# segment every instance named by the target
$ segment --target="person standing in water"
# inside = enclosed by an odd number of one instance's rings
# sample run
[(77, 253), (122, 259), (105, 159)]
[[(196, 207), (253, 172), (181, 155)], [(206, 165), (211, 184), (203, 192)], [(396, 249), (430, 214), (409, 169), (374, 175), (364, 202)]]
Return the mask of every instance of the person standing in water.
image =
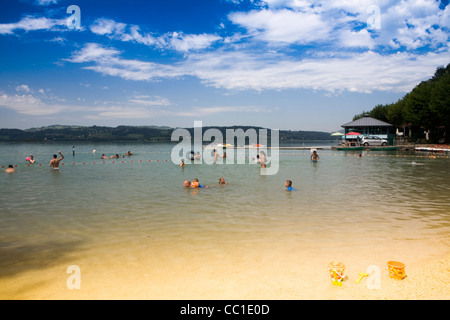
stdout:
[(267, 159), (266, 156), (265, 152), (261, 150), (260, 153), (260, 160), (259, 162), (261, 166), (261, 168), (266, 168)]
[(319, 159), (319, 155), (318, 155), (316, 150), (315, 149), (311, 155), (311, 161), (313, 162), (317, 162)]
[(61, 156), (61, 158), (57, 158), (57, 155), (55, 154), (54, 153), (53, 158), (50, 162), (50, 167), (53, 167), (54, 170), (58, 170), (59, 168), (60, 161), (64, 159), (64, 157), (60, 150), (58, 152)]
[(34, 156), (32, 154), (31, 156), (26, 158), (26, 162), (27, 160), (30, 164), (34, 164), (35, 162)]

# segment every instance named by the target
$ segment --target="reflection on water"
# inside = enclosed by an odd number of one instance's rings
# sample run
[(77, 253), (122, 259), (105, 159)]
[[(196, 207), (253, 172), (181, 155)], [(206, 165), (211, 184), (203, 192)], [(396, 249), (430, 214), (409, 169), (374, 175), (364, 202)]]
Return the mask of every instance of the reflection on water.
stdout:
[[(0, 278), (19, 274), (31, 268), (45, 268), (50, 261), (71, 264), (75, 255), (99, 260), (114, 255), (119, 260), (141, 255), (143, 249), (148, 254), (164, 248), (166, 253), (196, 251), (207, 257), (214, 257), (221, 254), (256, 254), (255, 247), (276, 248), (278, 256), (289, 255), (293, 245), (306, 253), (320, 253), (328, 246), (350, 250), (365, 245), (382, 252), (394, 244), (404, 241), (438, 242), (448, 249), (450, 217), (450, 205), (448, 198), (450, 187), (450, 160), (422, 158), (418, 160), (405, 157), (388, 157), (389, 153), (367, 154), (361, 158), (354, 155), (319, 149), (320, 161), (314, 164), (309, 160), (308, 151), (281, 151), (279, 173), (273, 176), (261, 176), (257, 165), (188, 165), (183, 169), (170, 162), (171, 144), (113, 144), (77, 146), (76, 157), (71, 156), (72, 145), (56, 146), (41, 144), (2, 144), (0, 148), (0, 161), (2, 165), (19, 164), (17, 173), (0, 175), (0, 214)], [(48, 165), (53, 151), (61, 148), (66, 157), (59, 171), (51, 170)], [(183, 181), (195, 178), (210, 188), (195, 190), (183, 188)], [(101, 161), (101, 154), (123, 154), (130, 149), (135, 157)], [(25, 154), (35, 156), (37, 163), (29, 167), (24, 162)], [(284, 191), (284, 181), (292, 179), (295, 192)], [(218, 186), (218, 179), (222, 175), (229, 184)], [(424, 165), (413, 165), (413, 160)]]

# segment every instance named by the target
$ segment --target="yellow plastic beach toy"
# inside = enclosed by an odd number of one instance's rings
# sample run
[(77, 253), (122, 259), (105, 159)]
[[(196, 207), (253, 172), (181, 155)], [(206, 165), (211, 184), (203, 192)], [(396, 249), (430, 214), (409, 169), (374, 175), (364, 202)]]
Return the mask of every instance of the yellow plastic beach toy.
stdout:
[(406, 277), (405, 268), (406, 267), (404, 263), (395, 261), (390, 261), (386, 264), (388, 264), (389, 274), (390, 277), (394, 279), (401, 280), (405, 278)]
[(344, 276), (345, 265), (343, 263), (339, 262), (332, 262), (328, 264), (328, 269), (332, 280), (332, 284), (338, 286), (342, 286), (342, 283)]
[(357, 284), (365, 277), (370, 275), (366, 273), (361, 273), (360, 271), (359, 276), (359, 278), (354, 282)]

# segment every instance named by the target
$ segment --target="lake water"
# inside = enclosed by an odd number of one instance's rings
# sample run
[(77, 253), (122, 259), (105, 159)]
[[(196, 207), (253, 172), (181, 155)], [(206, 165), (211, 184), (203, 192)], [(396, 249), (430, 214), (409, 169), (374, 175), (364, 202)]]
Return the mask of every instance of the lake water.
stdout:
[[(174, 144), (116, 143), (103, 144), (77, 143), (72, 157), (72, 144), (0, 144), (0, 165), (18, 165), (16, 174), (0, 174), (0, 298), (146, 298), (167, 299), (190, 298), (250, 298), (270, 297), (283, 283), (291, 289), (279, 295), (295, 296), (295, 290), (288, 285), (307, 277), (314, 278), (326, 276), (326, 263), (337, 260), (363, 268), (372, 264), (384, 265), (387, 260), (404, 261), (408, 266), (449, 252), (450, 239), (450, 159), (445, 155), (431, 158), (424, 154), (398, 152), (364, 151), (361, 158), (351, 152), (319, 150), (320, 162), (311, 163), (309, 150), (280, 150), (280, 167), (277, 175), (261, 175), (259, 166), (252, 164), (188, 164), (182, 169), (171, 162), (170, 153)], [(65, 282), (69, 276), (65, 269), (73, 264), (81, 269), (82, 290), (69, 290)], [(49, 160), (58, 149), (65, 155), (60, 171), (49, 169)], [(196, 190), (183, 188), (183, 181), (195, 178), (210, 188)], [(100, 155), (124, 154), (130, 150), (134, 157), (100, 161)], [(286, 192), (283, 185), (287, 179), (292, 180), (296, 191)], [(330, 145), (330, 142), (305, 142), (297, 144), (308, 146)], [(32, 154), (38, 162), (28, 167), (24, 158)], [(229, 185), (219, 186), (218, 179), (222, 175)]]

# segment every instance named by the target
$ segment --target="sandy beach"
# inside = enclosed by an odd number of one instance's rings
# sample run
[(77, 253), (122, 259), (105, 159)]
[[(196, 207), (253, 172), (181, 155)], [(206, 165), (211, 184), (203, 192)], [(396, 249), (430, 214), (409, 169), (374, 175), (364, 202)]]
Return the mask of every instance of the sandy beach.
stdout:
[(81, 271), (81, 288), (69, 290), (67, 286), (67, 265), (55, 263), (42, 270), (30, 270), (1, 280), (0, 298), (8, 300), (72, 299), (76, 300), (97, 299), (204, 300), (374, 300), (446, 300), (450, 298), (450, 254), (433, 259), (410, 262), (406, 261), (406, 278), (400, 281), (389, 277), (386, 261), (371, 259), (372, 262), (380, 267), (380, 287), (376, 289), (369, 289), (367, 276), (356, 284), (360, 272), (366, 272), (368, 257), (348, 255), (345, 260), (345, 279), (341, 288), (332, 284), (326, 268), (328, 261), (323, 257), (315, 257), (310, 261), (303, 261), (307, 258), (294, 254), (288, 257), (275, 254), (262, 256), (257, 254), (240, 257), (236, 255), (226, 257), (227, 261), (217, 255), (206, 262), (195, 258), (187, 251), (180, 251), (176, 257), (167, 258), (167, 254), (155, 251), (150, 258), (148, 254), (133, 255), (121, 259), (121, 264), (114, 263), (117, 257), (112, 256), (107, 260), (93, 257), (88, 260), (78, 260)]

